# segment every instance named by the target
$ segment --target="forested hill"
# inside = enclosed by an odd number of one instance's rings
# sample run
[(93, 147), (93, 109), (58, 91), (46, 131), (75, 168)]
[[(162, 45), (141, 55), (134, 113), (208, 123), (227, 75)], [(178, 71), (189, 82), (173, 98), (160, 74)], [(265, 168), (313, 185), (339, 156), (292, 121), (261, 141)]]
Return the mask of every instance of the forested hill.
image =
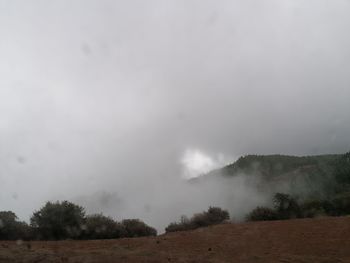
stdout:
[(270, 178), (271, 179), (277, 176), (299, 170), (300, 171), (310, 172), (319, 170), (325, 171), (332, 168), (336, 160), (342, 156), (341, 154), (333, 154), (331, 155), (303, 156), (303, 157), (283, 155), (248, 155), (240, 157), (237, 161), (220, 169), (213, 171), (207, 174), (210, 175), (219, 174), (227, 176), (233, 176), (239, 174), (250, 174), (254, 173), (263, 175), (266, 179)]
[(257, 185), (259, 189), (269, 192), (284, 192), (300, 196), (308, 197), (312, 196), (316, 198), (330, 196), (336, 193), (347, 191), (350, 189), (350, 153), (338, 154), (297, 157), (299, 156), (275, 155), (248, 155), (240, 157), (236, 162), (219, 169), (210, 172), (192, 181), (199, 182), (209, 181), (219, 177), (234, 178), (235, 176), (254, 177), (254, 181), (258, 181)]

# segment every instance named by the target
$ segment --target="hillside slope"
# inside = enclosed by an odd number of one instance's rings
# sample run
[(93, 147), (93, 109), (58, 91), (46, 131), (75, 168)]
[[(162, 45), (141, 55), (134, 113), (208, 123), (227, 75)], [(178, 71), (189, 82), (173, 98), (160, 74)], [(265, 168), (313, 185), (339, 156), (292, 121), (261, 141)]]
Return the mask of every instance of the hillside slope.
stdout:
[(224, 175), (232, 176), (236, 174), (243, 173), (249, 174), (254, 172), (258, 172), (262, 175), (268, 178), (272, 178), (281, 174), (289, 173), (296, 170), (296, 169), (309, 168), (313, 167), (314, 169), (323, 170), (328, 168), (333, 164), (331, 163), (342, 155), (327, 155), (307, 156), (303, 156), (273, 155), (248, 155), (246, 156), (240, 157), (237, 161), (217, 171)]
[(333, 192), (332, 188), (335, 183), (333, 173), (337, 160), (343, 156), (342, 154), (334, 154), (332, 155), (302, 156), (304, 157), (281, 155), (249, 155), (240, 157), (236, 162), (219, 169), (210, 172), (193, 180), (194, 183), (199, 183), (216, 177), (221, 177), (230, 178), (241, 175), (246, 176), (254, 176), (259, 182), (259, 188), (267, 193), (284, 192), (299, 196), (308, 197), (312, 196), (318, 198)]
[(21, 243), (0, 241), (0, 262), (103, 262), (107, 263), (120, 262), (197, 262), (205, 263), (216, 262), (321, 262), (350, 262), (350, 217), (334, 217), (332, 218), (304, 219), (283, 221), (277, 221), (219, 225), (186, 232), (177, 232), (156, 237), (113, 240), (89, 241), (61, 241)]

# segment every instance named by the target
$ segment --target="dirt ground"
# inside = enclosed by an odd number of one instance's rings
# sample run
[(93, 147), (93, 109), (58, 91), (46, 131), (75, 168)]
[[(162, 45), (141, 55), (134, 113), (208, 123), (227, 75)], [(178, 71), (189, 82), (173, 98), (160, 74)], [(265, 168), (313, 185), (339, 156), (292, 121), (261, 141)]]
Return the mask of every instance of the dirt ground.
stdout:
[(167, 234), (156, 237), (112, 240), (29, 242), (12, 242), (0, 241), (0, 262), (76, 262), (87, 263), (100, 262), (104, 263), (119, 262), (198, 262), (205, 263), (213, 262), (217, 263), (222, 262), (281, 262), (285, 263), (292, 262), (321, 262), (325, 263), (342, 262), (350, 262), (350, 217), (328, 218), (304, 219), (281, 221), (259, 222), (236, 224), (226, 224), (190, 231)]

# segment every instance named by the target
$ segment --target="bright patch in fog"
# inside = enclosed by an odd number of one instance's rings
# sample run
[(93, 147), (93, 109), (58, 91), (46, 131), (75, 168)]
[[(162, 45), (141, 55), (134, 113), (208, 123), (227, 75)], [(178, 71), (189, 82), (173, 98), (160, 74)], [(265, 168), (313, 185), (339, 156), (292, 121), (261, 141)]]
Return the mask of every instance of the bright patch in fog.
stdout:
[(184, 175), (183, 173), (184, 178), (188, 179), (197, 177), (202, 175), (208, 172), (221, 166), (221, 161), (219, 160), (223, 158), (217, 158), (219, 159), (213, 158), (197, 149), (189, 149), (187, 150), (186, 150), (181, 161), (184, 167)]

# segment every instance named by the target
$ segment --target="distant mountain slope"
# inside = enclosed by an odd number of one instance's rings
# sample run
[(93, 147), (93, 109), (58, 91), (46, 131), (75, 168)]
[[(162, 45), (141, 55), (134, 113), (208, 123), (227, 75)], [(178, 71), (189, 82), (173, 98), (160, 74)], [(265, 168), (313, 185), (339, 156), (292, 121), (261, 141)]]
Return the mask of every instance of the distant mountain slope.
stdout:
[(253, 176), (259, 180), (259, 187), (269, 192), (273, 192), (280, 191), (303, 196), (315, 196), (326, 195), (332, 191), (334, 187), (335, 181), (333, 177), (336, 163), (344, 154), (330, 154), (328, 155), (306, 156), (270, 155), (248, 155), (240, 157), (236, 162), (219, 169), (210, 172), (194, 181), (205, 181), (218, 176), (227, 178), (244, 175), (245, 176)]
[(303, 156), (303, 157), (283, 155), (248, 155), (240, 157), (237, 161), (220, 169), (213, 171), (207, 174), (210, 175), (219, 174), (227, 176), (232, 176), (243, 173), (246, 174), (258, 173), (262, 175), (267, 178), (272, 178), (286, 173), (290, 173), (298, 169), (306, 171), (311, 171), (319, 169), (321, 170), (330, 169), (332, 166), (332, 162), (341, 156), (341, 154), (335, 154), (331, 155)]

